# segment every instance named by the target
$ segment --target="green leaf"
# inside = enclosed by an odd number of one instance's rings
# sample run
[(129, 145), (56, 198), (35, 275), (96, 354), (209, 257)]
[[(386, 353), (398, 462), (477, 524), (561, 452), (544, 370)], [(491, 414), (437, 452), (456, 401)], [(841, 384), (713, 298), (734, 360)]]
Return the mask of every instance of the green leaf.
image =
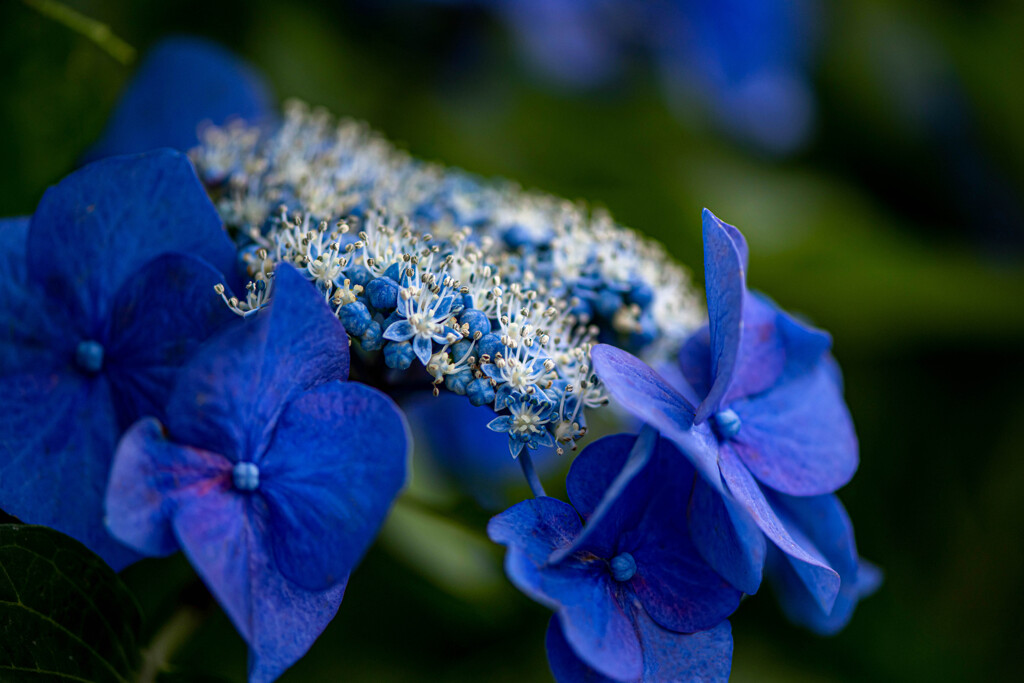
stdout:
[(0, 523), (0, 680), (12, 683), (60, 682), (125, 683), (132, 681), (139, 661), (138, 635), (141, 624), (141, 615), (135, 599), (118, 577), (103, 561), (78, 542), (49, 528)]

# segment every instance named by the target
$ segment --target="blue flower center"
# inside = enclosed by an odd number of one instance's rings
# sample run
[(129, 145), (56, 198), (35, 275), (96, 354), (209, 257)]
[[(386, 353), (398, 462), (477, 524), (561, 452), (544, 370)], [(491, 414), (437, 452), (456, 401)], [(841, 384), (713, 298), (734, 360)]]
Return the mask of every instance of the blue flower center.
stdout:
[(259, 487), (259, 468), (255, 463), (249, 462), (239, 462), (234, 465), (233, 472), (233, 480), (236, 488), (243, 491), (252, 491)]
[(630, 553), (626, 552), (618, 555), (611, 560), (610, 565), (612, 575), (615, 580), (619, 582), (629, 581), (635, 574), (637, 570), (636, 561)]
[(718, 431), (723, 439), (730, 439), (734, 437), (739, 433), (742, 423), (738, 415), (732, 409), (726, 409), (715, 414), (713, 418)]
[(85, 340), (80, 342), (77, 346), (75, 354), (75, 363), (80, 370), (88, 374), (95, 374), (99, 372), (103, 366), (104, 354), (104, 348), (99, 342), (92, 340)]

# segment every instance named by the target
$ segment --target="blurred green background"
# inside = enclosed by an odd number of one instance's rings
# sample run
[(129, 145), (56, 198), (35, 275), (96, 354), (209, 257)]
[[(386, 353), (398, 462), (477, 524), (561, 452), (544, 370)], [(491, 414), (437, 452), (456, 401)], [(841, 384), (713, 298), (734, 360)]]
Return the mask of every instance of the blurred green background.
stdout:
[[(700, 275), (700, 210), (704, 205), (743, 230), (751, 243), (751, 284), (833, 332), (861, 442), (861, 471), (841, 495), (855, 522), (861, 554), (882, 566), (887, 580), (878, 594), (862, 603), (846, 632), (825, 640), (789, 625), (767, 594), (746, 601), (732, 620), (735, 637), (734, 681), (863, 681), (1014, 680), (1024, 643), (1024, 360), (1024, 224), (1024, 4), (1016, 0), (844, 0), (830, 3), (813, 78), (818, 110), (817, 127), (808, 147), (788, 158), (769, 157), (720, 137), (697, 120), (672, 114), (651, 71), (633, 63), (615, 82), (592, 90), (556, 88), (525, 66), (506, 30), (488, 15), (432, 3), (363, 3), (253, 0), (146, 2), (68, 2), (141, 52), (171, 32), (210, 36), (247, 58), (266, 74), (280, 97), (296, 96), (365, 121), (414, 154), (608, 207), (619, 221), (657, 238)], [(467, 500), (443, 497), (429, 514), (403, 502), (377, 546), (353, 577), (338, 617), (307, 657), (281, 680), (412, 681), (549, 681), (542, 643), (548, 612), (517, 593), (500, 575), (500, 551), (480, 539), (488, 514)], [(44, 189), (68, 172), (98, 135), (131, 69), (81, 35), (18, 1), (0, 3), (0, 160), (0, 215), (30, 214)], [(213, 612), (177, 656), (181, 667), (243, 680), (244, 646), (222, 614)], [(126, 574), (155, 624), (176, 601), (207, 604), (181, 557), (134, 567)], [(962, 169), (964, 144), (982, 175)]]

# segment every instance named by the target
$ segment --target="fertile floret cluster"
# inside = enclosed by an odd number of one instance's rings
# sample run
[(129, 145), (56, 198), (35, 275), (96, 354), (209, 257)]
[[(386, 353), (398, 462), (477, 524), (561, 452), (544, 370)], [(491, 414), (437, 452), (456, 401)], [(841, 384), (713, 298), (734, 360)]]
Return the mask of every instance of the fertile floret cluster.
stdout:
[(567, 201), (411, 159), (362, 125), (291, 102), (280, 125), (269, 129), (237, 123), (206, 129), (191, 156), (235, 239), (250, 279), (243, 299), (218, 289), (230, 309), (244, 317), (266, 305), (271, 298), (275, 265), (287, 261), (315, 283), (366, 357), (378, 352), (389, 369), (402, 372), (418, 362), (433, 380), (435, 394), (441, 385), (479, 405), (491, 405), (499, 415), (491, 424), (493, 430), (508, 433), (511, 455), (544, 445), (571, 446), (586, 432), (585, 410), (608, 402), (603, 389), (593, 373), (588, 353), (595, 342), (610, 341), (649, 357), (675, 351), (705, 317), (685, 271), (669, 259), (660, 245), (614, 223), (607, 215)]

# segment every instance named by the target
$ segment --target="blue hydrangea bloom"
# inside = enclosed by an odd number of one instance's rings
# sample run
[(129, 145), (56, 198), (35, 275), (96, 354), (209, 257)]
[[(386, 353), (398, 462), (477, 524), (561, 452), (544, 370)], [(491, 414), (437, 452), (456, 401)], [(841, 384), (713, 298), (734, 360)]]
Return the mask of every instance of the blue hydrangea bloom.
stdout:
[(314, 288), (292, 266), (282, 265), (275, 272), (277, 298), (269, 310), (226, 330), (208, 342), (182, 370), (170, 398), (164, 422), (148, 417), (132, 425), (117, 448), (106, 499), (107, 525), (116, 537), (146, 555), (166, 555), (182, 548), (250, 647), (249, 681), (257, 683), (273, 680), (305, 653), (338, 610), (349, 574), (373, 539), (406, 478), (409, 439), (404, 417), (388, 397), (360, 383), (336, 381), (347, 376), (349, 362), (347, 333)]
[(111, 538), (102, 525), (102, 498), (118, 434), (141, 415), (159, 415), (174, 372), (212, 332), (231, 319), (212, 287), (224, 279), (220, 270), (234, 266), (234, 248), (187, 158), (167, 149), (136, 156), (110, 158), (78, 170), (45, 193), (31, 219), (15, 219), (0, 229), (0, 258), (5, 265), (0, 294), (0, 438), (5, 455), (0, 461), (0, 507), (26, 522), (52, 526), (84, 543), (118, 569), (137, 556)]
[(816, 496), (831, 493), (849, 481), (858, 465), (858, 449), (852, 421), (843, 400), (838, 367), (829, 353), (831, 338), (825, 333), (805, 326), (762, 297), (746, 290), (747, 245), (738, 230), (704, 211), (705, 270), (709, 325), (692, 335), (680, 353), (679, 389), (627, 352), (603, 345), (594, 348), (592, 356), (596, 371), (612, 397), (630, 413), (658, 429), (690, 458), (702, 475), (695, 486), (691, 530), (701, 553), (716, 570), (748, 594), (758, 590), (766, 552), (763, 534), (782, 551), (824, 612), (830, 613), (840, 589), (840, 577), (813, 541), (783, 519), (768, 494), (774, 492), (795, 496)]
[(507, 575), (522, 592), (556, 611), (548, 632), (549, 662), (560, 683), (594, 680), (638, 681), (727, 680), (731, 664), (732, 639), (727, 617), (737, 608), (741, 595), (703, 561), (692, 544), (686, 523), (688, 495), (695, 478), (694, 469), (669, 441), (661, 440), (649, 427), (638, 437), (623, 434), (604, 438), (588, 446), (574, 462), (566, 482), (572, 506), (547, 496), (524, 501), (492, 519), (487, 529), (491, 539), (508, 547), (505, 564)]
[(162, 40), (150, 50), (122, 94), (100, 139), (87, 155), (89, 159), (139, 152), (165, 147), (186, 151), (199, 144), (198, 127), (203, 122), (222, 125), (233, 119), (243, 119), (252, 124), (271, 120), (274, 100), (264, 79), (248, 64), (217, 44), (197, 37), (179, 36)]

